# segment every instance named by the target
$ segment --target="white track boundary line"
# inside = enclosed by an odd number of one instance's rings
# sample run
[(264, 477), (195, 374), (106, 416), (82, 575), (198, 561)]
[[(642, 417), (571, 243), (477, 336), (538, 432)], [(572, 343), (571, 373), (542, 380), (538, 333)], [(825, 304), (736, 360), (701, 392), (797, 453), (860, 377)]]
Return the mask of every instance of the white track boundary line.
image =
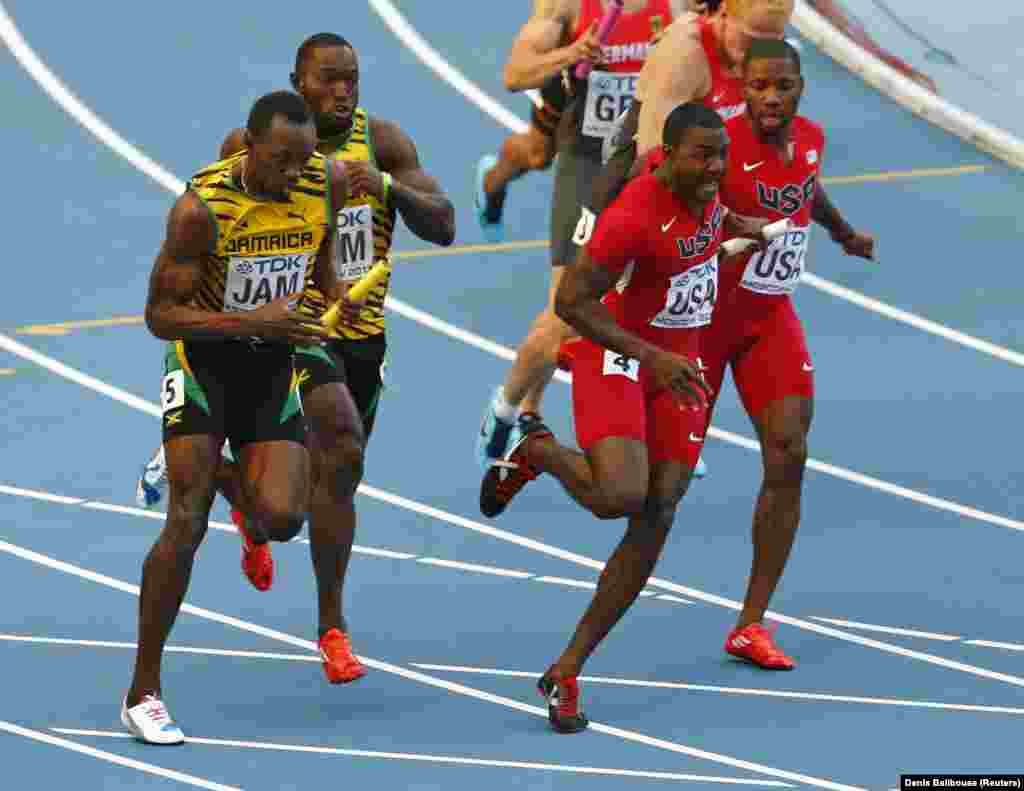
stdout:
[[(460, 766), (505, 768), (539, 770), (564, 773), (628, 777), (648, 779), (708, 782), (712, 783), (777, 787), (792, 787), (791, 784), (776, 781), (744, 779), (662, 772), (529, 762), (409, 753), (371, 751), (365, 750), (213, 738), (189, 737), (187, 741), (192, 744), (271, 751), (295, 752), (429, 763), (451, 764)], [(133, 738), (129, 733), (96, 730), (61, 728), (51, 728), (54, 732), (72, 735), (125, 739)]]
[[(528, 128), (527, 124), (491, 97), (444, 58), (418, 33), (390, 0), (367, 0), (369, 5), (403, 44), (438, 76), (493, 119), (513, 132), (522, 133)], [(1019, 366), (1024, 366), (1024, 354), (997, 345), (974, 337), (912, 313), (893, 307), (853, 290), (808, 273), (803, 276), (808, 285), (834, 297), (848, 301), (864, 309), (907, 324), (915, 328)]]
[[(596, 560), (480, 523), (365, 484), (360, 484), (358, 492), (367, 496), (467, 529), (599, 571), (603, 569), (604, 564)], [(1024, 678), (997, 672), (845, 632), (816, 623), (769, 611), (765, 615), (778, 622), (889, 653), (1017, 686), (1024, 687)], [(653, 577), (648, 582), (648, 588), (658, 588), (737, 611), (742, 608), (739, 602), (665, 580)], [(54, 371), (65, 370), (84, 377), (80, 372), (37, 352), (33, 352), (36, 362)], [(141, 400), (109, 385), (104, 385), (109, 396), (130, 406)], [(0, 333), (0, 348), (16, 349), (24, 346)], [(44, 493), (44, 499), (56, 498), (57, 503), (67, 499)], [(149, 404), (146, 411), (154, 410), (159, 411), (156, 405)], [(34, 490), (20, 490), (33, 493), (24, 496), (39, 496)]]
[[(842, 695), (819, 693), (693, 684), (685, 683), (627, 679), (622, 678), (584, 675), (579, 677), (579, 681), (607, 685), (717, 693), (726, 694), (783, 698), (799, 700), (837, 702), (974, 712), (1024, 715), (1024, 708), (948, 703), (902, 699)], [(425, 663), (410, 663), (415, 667), (424, 670), (521, 678), (531, 677), (530, 672)]]
[(0, 730), (12, 734), (82, 754), (114, 764), (174, 780), (186, 784), (215, 791), (242, 791), (237, 787), (224, 785), (186, 774), (83, 745), (79, 743), (0, 720)]
[[(786, 780), (790, 780), (836, 791), (860, 791), (857, 787), (787, 771), (662, 739), (600, 723), (591, 722), (590, 730), (625, 740)], [(495, 704), (540, 717), (548, 717), (546, 709), (451, 682), (376, 659), (360, 656), (364, 664), (373, 669), (460, 695)], [(139, 586), (93, 571), (5, 541), (0, 541), (0, 553), (5, 553), (69, 575), (94, 582), (135, 596), (139, 596)], [(183, 602), (181, 611), (205, 619), (312, 652), (319, 651), (314, 642), (215, 611)]]

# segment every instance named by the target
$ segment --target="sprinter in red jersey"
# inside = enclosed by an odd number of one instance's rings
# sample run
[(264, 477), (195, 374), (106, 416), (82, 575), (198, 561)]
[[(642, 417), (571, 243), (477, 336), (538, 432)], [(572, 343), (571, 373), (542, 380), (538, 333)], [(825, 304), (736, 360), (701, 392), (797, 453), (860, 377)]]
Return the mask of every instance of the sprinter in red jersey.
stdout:
[(790, 670), (795, 663), (779, 649), (761, 622), (788, 559), (799, 522), (803, 473), (807, 456), (807, 438), (813, 411), (813, 366), (802, 327), (790, 299), (805, 270), (811, 221), (822, 225), (847, 254), (873, 259), (875, 239), (854, 230), (830, 202), (819, 181), (825, 140), (821, 127), (797, 114), (803, 87), (799, 53), (785, 41), (758, 40), (752, 44), (745, 59), (743, 75), (746, 112), (726, 122), (731, 145), (720, 197), (730, 212), (728, 226), (749, 232), (767, 223), (788, 219), (791, 228), (766, 247), (733, 259), (720, 272), (720, 296), (712, 324), (701, 340), (707, 381), (717, 400), (727, 367), (731, 367), (738, 393), (757, 431), (762, 451), (764, 475), (753, 519), (753, 564), (743, 607), (724, 650), (767, 669)]
[[(558, 314), (582, 336), (573, 370), (573, 400), (578, 439), (584, 453), (559, 445), (539, 418), (520, 420), (523, 435), (487, 474), (481, 488), (481, 509), (491, 517), (500, 513), (523, 486), (544, 471), (556, 477), (574, 499), (600, 519), (628, 518), (627, 532), (606, 565), (593, 598), (563, 654), (544, 674), (537, 685), (548, 700), (550, 722), (559, 732), (577, 732), (588, 725), (580, 707), (577, 679), (587, 658), (635, 600), (652, 573), (701, 450), (706, 422), (705, 403), (709, 390), (700, 375), (700, 335), (710, 322), (717, 297), (718, 258), (724, 213), (717, 194), (724, 173), (727, 139), (721, 116), (698, 102), (683, 104), (668, 116), (663, 135), (666, 158), (661, 167), (634, 180), (602, 216), (592, 238), (562, 279), (555, 302)], [(610, 304), (602, 299), (611, 292), (619, 296)]]

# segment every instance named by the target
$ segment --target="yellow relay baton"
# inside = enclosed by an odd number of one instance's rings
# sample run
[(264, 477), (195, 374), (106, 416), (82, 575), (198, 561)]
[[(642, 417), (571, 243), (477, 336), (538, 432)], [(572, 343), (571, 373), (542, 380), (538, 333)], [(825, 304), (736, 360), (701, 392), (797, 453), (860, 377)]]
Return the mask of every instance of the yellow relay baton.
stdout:
[[(376, 286), (380, 284), (391, 272), (390, 262), (382, 259), (375, 264), (368, 272), (351, 286), (345, 296), (349, 302), (362, 302)], [(321, 323), (336, 333), (341, 314), (341, 299), (326, 310), (321, 319)]]

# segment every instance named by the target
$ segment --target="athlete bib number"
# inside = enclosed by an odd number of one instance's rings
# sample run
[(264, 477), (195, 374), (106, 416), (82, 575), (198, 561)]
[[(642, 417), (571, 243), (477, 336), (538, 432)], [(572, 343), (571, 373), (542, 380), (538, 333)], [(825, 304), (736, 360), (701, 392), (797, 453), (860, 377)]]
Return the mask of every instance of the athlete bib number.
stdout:
[(185, 371), (178, 369), (165, 375), (162, 382), (161, 397), (162, 410), (164, 414), (170, 411), (184, 406), (185, 402)]
[(754, 254), (748, 262), (741, 283), (742, 287), (754, 292), (767, 295), (784, 295), (792, 294), (798, 284), (803, 273), (809, 234), (809, 227), (796, 227), (772, 241), (764, 251)]
[(301, 292), (304, 286), (305, 272), (310, 260), (310, 253), (296, 253), (267, 257), (231, 258), (228, 263), (224, 302), (224, 311), (247, 311), (254, 310), (277, 298)]
[(628, 109), (634, 98), (638, 74), (634, 74), (592, 71), (589, 76), (582, 132), (587, 136), (604, 139), (613, 133), (616, 119)]
[(602, 375), (618, 375), (623, 376), (635, 382), (639, 382), (639, 360), (628, 358), (616, 352), (605, 349), (604, 354)]
[(351, 283), (359, 279), (371, 269), (374, 261), (373, 208), (370, 204), (343, 207), (337, 214), (337, 233), (335, 257), (335, 269), (337, 277), (344, 282)]
[(717, 281), (718, 265), (717, 253), (714, 258), (671, 278), (664, 309), (650, 322), (652, 326), (668, 329), (692, 329), (708, 325), (711, 321), (714, 305), (717, 299)]

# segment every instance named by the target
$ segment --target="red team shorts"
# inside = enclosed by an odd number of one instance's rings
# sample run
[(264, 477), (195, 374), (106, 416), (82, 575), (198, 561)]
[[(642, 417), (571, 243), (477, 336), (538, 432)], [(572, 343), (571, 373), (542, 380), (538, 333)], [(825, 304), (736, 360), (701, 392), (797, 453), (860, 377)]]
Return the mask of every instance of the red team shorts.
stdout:
[(758, 418), (767, 406), (785, 397), (794, 396), (813, 399), (813, 367), (802, 326), (790, 299), (778, 300), (774, 308), (755, 317), (744, 318), (740, 310), (716, 309), (711, 325), (701, 335), (701, 359), (706, 368), (705, 377), (716, 401), (720, 394), (726, 367), (731, 366), (736, 387), (747, 413), (753, 418)]
[(694, 408), (684, 406), (671, 391), (654, 389), (647, 371), (634, 360), (628, 360), (585, 339), (572, 342), (572, 384), (575, 425), (578, 445), (586, 452), (601, 440), (613, 437), (630, 438), (647, 444), (649, 462), (673, 461), (694, 469), (700, 456), (707, 420), (707, 410), (702, 406)]

